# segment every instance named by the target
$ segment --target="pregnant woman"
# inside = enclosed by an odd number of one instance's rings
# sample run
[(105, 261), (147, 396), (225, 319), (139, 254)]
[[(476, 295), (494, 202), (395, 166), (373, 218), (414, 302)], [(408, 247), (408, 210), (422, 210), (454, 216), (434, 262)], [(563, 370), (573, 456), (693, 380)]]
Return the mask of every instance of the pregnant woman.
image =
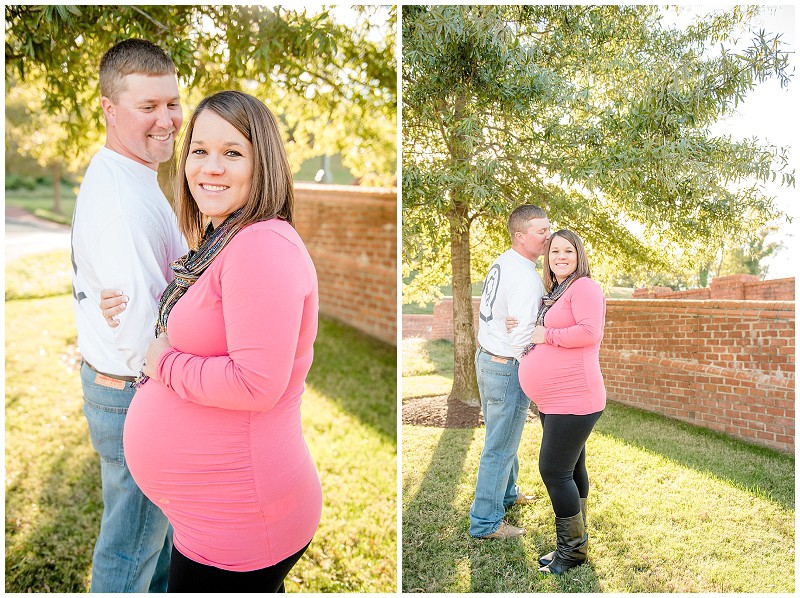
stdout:
[(585, 461), (585, 443), (605, 407), (606, 393), (599, 365), (599, 350), (605, 323), (605, 298), (599, 285), (591, 279), (587, 256), (580, 238), (570, 230), (560, 230), (552, 235), (544, 249), (543, 277), (546, 291), (531, 340), (520, 362), (519, 377), (522, 390), (537, 405), (543, 430), (539, 462), (539, 468), (555, 513), (556, 550), (539, 559), (542, 572), (559, 574), (584, 562), (587, 556), (586, 506), (589, 484)]
[(202, 100), (188, 125), (180, 157), (175, 196), (179, 225), (193, 251), (171, 265), (177, 276), (162, 294), (155, 339), (148, 348), (141, 383), (131, 405), (124, 429), (125, 457), (134, 478), (145, 494), (164, 512), (175, 530), (168, 591), (227, 592), (284, 592), (283, 579), (309, 545), (321, 517), (321, 490), (317, 472), (302, 435), (300, 409), (305, 379), (311, 365), (317, 326), (318, 299), (316, 271), (304, 245), (293, 226), (293, 180), (274, 115), (259, 100), (241, 92), (225, 91)]

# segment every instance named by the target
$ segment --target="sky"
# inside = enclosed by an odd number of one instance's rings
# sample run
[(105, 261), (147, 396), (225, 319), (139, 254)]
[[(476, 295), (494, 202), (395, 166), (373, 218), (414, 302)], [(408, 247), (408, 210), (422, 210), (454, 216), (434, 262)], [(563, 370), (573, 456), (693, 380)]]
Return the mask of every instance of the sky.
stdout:
[[(761, 141), (771, 145), (791, 147), (789, 172), (796, 167), (798, 145), (798, 107), (800, 103), (800, 70), (796, 70), (787, 88), (781, 89), (777, 79), (769, 79), (751, 91), (737, 109), (737, 114), (726, 118), (711, 129), (713, 133), (728, 134), (735, 138), (747, 138), (755, 136)], [(765, 194), (776, 197), (777, 205), (795, 219), (791, 224), (782, 223), (780, 231), (767, 239), (783, 242), (784, 248), (767, 261), (769, 268), (766, 279), (774, 279), (795, 276), (798, 272), (796, 255), (800, 255), (800, 244), (797, 236), (800, 213), (797, 206), (799, 192), (797, 187), (781, 187), (779, 182), (765, 184)], [(793, 5), (767, 6), (753, 27), (757, 30), (762, 28), (769, 34), (782, 34), (781, 38), (790, 54), (790, 71), (798, 66), (796, 38), (797, 10)], [(673, 18), (678, 26), (696, 14), (706, 14), (720, 5), (706, 6), (682, 6), (683, 14)], [(746, 43), (747, 37), (743, 36), (742, 42)]]

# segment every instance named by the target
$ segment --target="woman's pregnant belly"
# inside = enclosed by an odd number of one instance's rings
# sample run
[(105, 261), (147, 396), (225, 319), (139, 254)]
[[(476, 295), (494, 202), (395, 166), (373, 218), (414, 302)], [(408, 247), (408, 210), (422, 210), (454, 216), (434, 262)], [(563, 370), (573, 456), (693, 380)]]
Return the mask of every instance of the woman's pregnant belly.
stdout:
[(523, 391), (543, 412), (548, 413), (547, 408), (567, 400), (587, 396), (590, 390), (585, 373), (581, 349), (567, 349), (552, 345), (542, 344), (537, 346), (521, 360), (519, 370), (519, 379)]
[(236, 502), (256, 502), (252, 476), (248, 428), (249, 412), (226, 410), (198, 405), (182, 399), (175, 393), (158, 382), (151, 379), (137, 391), (127, 414), (124, 435), (125, 458), (134, 480), (148, 497), (165, 512), (179, 510), (191, 506), (195, 509), (206, 501), (218, 502), (222, 491)]
[[(125, 458), (134, 479), (145, 495), (165, 513), (175, 529), (175, 544), (184, 554), (201, 562), (232, 570), (250, 570), (270, 565), (291, 553), (276, 557), (288, 534), (297, 535), (295, 551), (310, 540), (318, 523), (321, 500), (318, 476), (302, 437), (298, 408), (283, 411), (278, 407), (267, 413), (223, 409), (199, 405), (183, 399), (152, 378), (137, 391), (127, 415), (124, 433)], [(275, 535), (284, 536), (277, 542)]]

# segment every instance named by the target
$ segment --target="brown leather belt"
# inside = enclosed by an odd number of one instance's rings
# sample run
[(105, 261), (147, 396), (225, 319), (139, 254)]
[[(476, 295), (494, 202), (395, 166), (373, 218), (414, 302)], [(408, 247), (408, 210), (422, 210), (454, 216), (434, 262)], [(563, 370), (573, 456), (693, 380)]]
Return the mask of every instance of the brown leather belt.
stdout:
[(137, 378), (133, 376), (120, 376), (101, 372), (95, 368), (87, 361), (84, 358), (83, 361), (89, 369), (93, 371), (98, 374), (117, 380), (128, 382), (134, 382)]
[(479, 350), (493, 357), (504, 359), (512, 360), (517, 358), (512, 357), (504, 356), (497, 355), (490, 352), (481, 346), (479, 344)]

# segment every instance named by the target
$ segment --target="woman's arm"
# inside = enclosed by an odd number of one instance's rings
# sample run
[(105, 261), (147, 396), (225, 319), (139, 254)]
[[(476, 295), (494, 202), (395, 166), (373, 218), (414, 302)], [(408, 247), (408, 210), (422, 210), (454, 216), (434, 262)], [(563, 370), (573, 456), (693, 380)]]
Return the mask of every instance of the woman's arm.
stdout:
[(565, 328), (546, 328), (545, 337), (546, 343), (567, 348), (574, 348), (594, 345), (602, 339), (605, 320), (605, 297), (600, 286), (589, 278), (581, 278), (573, 283), (571, 301), (572, 311), (576, 324)]
[[(228, 354), (224, 356), (203, 357), (181, 352), (173, 347), (164, 351), (158, 358), (155, 377), (185, 399), (205, 405), (238, 410), (269, 411), (287, 390), (294, 365), (305, 305), (314, 287), (313, 269), (301, 249), (275, 231), (261, 228), (241, 231), (217, 259), (224, 258), (220, 275), (221, 298)], [(311, 353), (310, 346), (307, 357), (310, 363)]]
[(99, 306), (106, 322), (111, 328), (115, 328), (119, 326), (119, 320), (115, 317), (124, 311), (127, 306), (128, 297), (124, 295), (122, 291), (118, 289), (101, 289)]

